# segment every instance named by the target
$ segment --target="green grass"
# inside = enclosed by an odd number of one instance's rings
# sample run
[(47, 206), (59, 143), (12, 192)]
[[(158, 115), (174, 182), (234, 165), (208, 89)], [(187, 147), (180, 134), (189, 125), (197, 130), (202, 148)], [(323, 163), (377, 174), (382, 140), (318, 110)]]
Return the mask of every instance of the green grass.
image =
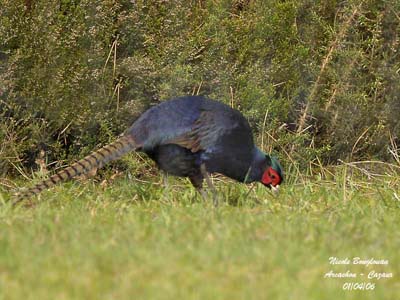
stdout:
[[(388, 176), (377, 180), (351, 180), (339, 174), (337, 180), (325, 181), (314, 179), (298, 184), (289, 181), (277, 197), (258, 184), (253, 190), (248, 186), (232, 183), (218, 182), (217, 187), (223, 204), (216, 209), (199, 197), (186, 181), (171, 179), (168, 190), (159, 185), (119, 179), (106, 187), (90, 182), (85, 184), (67, 183), (43, 193), (34, 201), (39, 204), (29, 208), (11, 208), (7, 203), (0, 207), (1, 228), (0, 235), (0, 299), (398, 299), (400, 290), (400, 225), (399, 177)], [(350, 271), (367, 274), (372, 270), (393, 273), (393, 278), (376, 280), (360, 279), (328, 279), (323, 276), (331, 270), (338, 272)], [(361, 257), (389, 260), (389, 266), (362, 266), (330, 265), (328, 259), (333, 256), (343, 258)], [(376, 284), (374, 291), (342, 291), (343, 282), (370, 282)], [(3, 190), (0, 200), (7, 202), (6, 194)]]

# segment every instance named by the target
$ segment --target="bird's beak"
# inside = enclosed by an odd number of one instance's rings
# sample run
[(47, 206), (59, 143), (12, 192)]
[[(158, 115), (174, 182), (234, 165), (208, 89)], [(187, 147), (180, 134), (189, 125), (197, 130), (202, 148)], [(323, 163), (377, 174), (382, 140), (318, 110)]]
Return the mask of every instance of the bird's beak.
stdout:
[(271, 189), (274, 194), (277, 194), (279, 191), (279, 185), (273, 186), (271, 184)]

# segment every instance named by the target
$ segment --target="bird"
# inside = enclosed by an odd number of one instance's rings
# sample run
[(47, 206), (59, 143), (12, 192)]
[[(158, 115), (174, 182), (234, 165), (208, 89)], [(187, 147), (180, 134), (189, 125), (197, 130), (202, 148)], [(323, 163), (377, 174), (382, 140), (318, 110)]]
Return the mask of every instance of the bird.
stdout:
[[(203, 184), (204, 178), (215, 195), (215, 190), (208, 174), (218, 173), (242, 183), (259, 182), (271, 189), (276, 190), (283, 181), (283, 171), (278, 159), (263, 152), (255, 145), (251, 128), (246, 118), (237, 110), (219, 101), (212, 100), (203, 96), (183, 96), (162, 102), (145, 111), (122, 135), (113, 142), (90, 154), (32, 187), (17, 193), (14, 202), (16, 204), (33, 196), (59, 183), (90, 172), (99, 168), (131, 151), (138, 151), (146, 153), (156, 164), (160, 170), (168, 174), (181, 177), (188, 177), (193, 186), (199, 191), (203, 191)], [(214, 205), (218, 201), (214, 197)]]

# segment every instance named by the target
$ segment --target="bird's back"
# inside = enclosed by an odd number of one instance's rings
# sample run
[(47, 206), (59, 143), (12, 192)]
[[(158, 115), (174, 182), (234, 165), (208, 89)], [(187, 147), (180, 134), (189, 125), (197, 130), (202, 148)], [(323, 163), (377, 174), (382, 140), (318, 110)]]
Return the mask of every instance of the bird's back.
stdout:
[(144, 149), (150, 149), (154, 147), (165, 143), (192, 130), (195, 123), (201, 116), (202, 112), (209, 112), (213, 117), (210, 124), (214, 130), (213, 134), (216, 140), (219, 132), (238, 127), (246, 134), (251, 136), (251, 130), (246, 119), (238, 111), (231, 108), (223, 103), (205, 98), (201, 96), (186, 96), (163, 102), (151, 108), (141, 115), (137, 121), (125, 132), (135, 137), (138, 143), (142, 144)]
[(205, 163), (209, 172), (218, 172), (238, 180), (243, 181), (253, 159), (254, 145), (251, 129), (247, 121), (240, 112), (222, 103), (199, 96), (188, 96), (167, 101), (155, 106), (147, 111), (128, 129), (127, 133), (135, 137), (142, 146), (142, 150), (146, 152), (165, 144), (174, 144), (183, 145), (186, 138), (189, 145), (198, 142), (196, 146), (186, 146), (194, 152), (201, 152), (200, 161)]

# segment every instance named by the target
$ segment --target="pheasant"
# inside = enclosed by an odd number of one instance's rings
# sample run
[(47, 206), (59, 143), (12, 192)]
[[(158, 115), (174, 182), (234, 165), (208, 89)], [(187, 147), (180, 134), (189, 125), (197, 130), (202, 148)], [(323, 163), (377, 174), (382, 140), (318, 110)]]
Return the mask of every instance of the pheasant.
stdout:
[(188, 177), (195, 188), (201, 191), (204, 178), (210, 187), (214, 189), (208, 175), (212, 173), (219, 173), (240, 182), (249, 183), (257, 181), (272, 189), (277, 189), (283, 180), (282, 169), (277, 159), (264, 153), (254, 144), (252, 132), (248, 122), (240, 112), (222, 103), (200, 96), (186, 96), (163, 102), (145, 111), (126, 131), (123, 135), (114, 142), (94, 152), (32, 187), (17, 194), (14, 204), (31, 197), (58, 183), (89, 172), (119, 158), (126, 153), (132, 151), (140, 151), (146, 153), (158, 166), (162, 170), (169, 174), (182, 177)]

